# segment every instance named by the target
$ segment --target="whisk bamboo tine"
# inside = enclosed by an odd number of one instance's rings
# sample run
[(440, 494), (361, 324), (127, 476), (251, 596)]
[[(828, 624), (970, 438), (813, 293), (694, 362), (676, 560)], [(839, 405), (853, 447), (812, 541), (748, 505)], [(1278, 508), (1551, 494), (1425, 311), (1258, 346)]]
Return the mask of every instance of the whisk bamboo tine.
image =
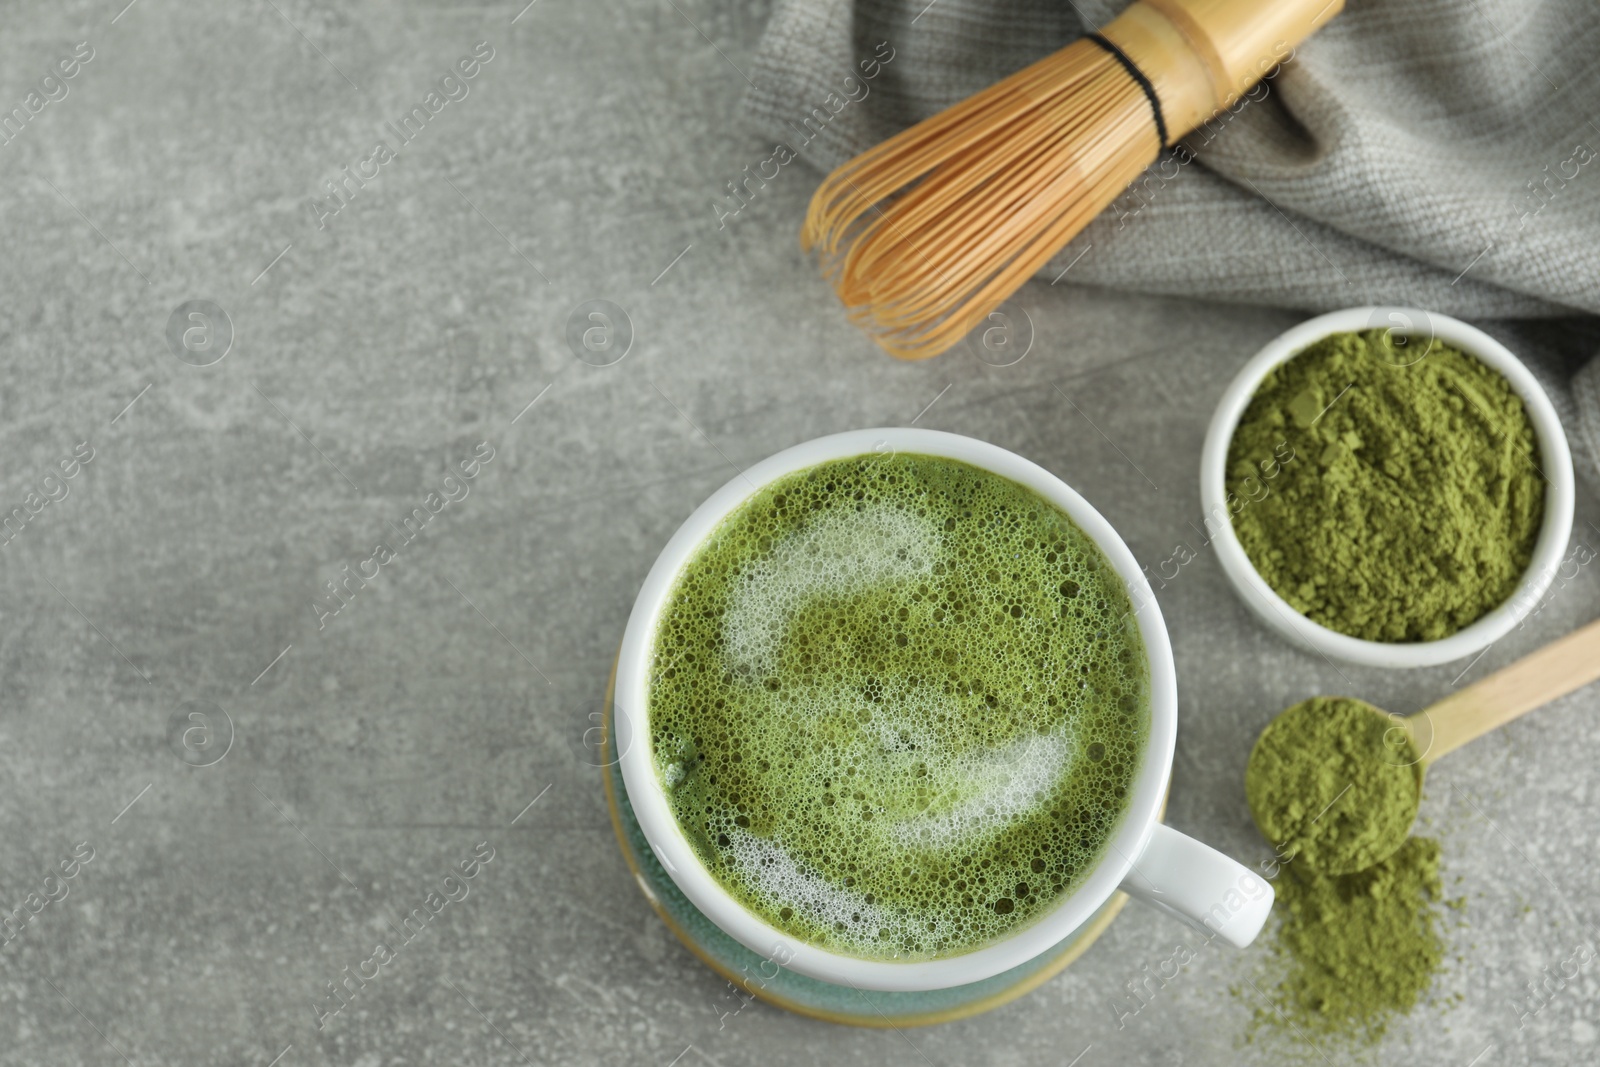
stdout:
[[(1057, 131), (1071, 132), (1072, 117), (1051, 112), (998, 139), (991, 147), (975, 146), (946, 161), (943, 167), (894, 203), (885, 213), (902, 232), (919, 230), (925, 240), (937, 242), (948, 234), (981, 221), (978, 217), (946, 210), (957, 201), (987, 183), (986, 197), (970, 207), (986, 217), (1011, 213), (1042, 181), (1041, 169), (1059, 165), (1064, 138)], [(872, 231), (864, 231), (855, 237), (855, 245), (845, 264), (844, 275), (873, 270), (887, 250)], [(985, 150), (1013, 154), (1017, 160), (1011, 170), (994, 175), (984, 166)]]
[(1054, 55), (1013, 76), (1015, 84), (1000, 83), (865, 152), (828, 175), (813, 201), (801, 239), (806, 243), (831, 229), (832, 221), (864, 209), (887, 193), (936, 165), (947, 156), (986, 136), (993, 128), (1036, 105), (1027, 96), (1036, 85), (1048, 84), (1059, 60)]
[[(926, 229), (927, 239), (942, 244), (946, 261), (942, 266), (917, 255), (892, 258), (873, 273), (874, 261), (899, 251), (887, 233), (881, 241), (876, 234), (859, 241), (860, 257), (846, 262), (841, 292), (851, 298), (864, 284), (878, 303), (892, 305), (879, 315), (885, 325), (899, 325), (906, 311), (946, 295), (941, 290), (970, 291), (983, 279), (971, 277), (984, 260), (1003, 255), (1006, 248), (1028, 241), (1048, 219), (1060, 214), (1060, 203), (1052, 198), (1062, 181), (1077, 178), (1070, 160), (1063, 162), (1060, 149), (1052, 146), (1052, 156), (1036, 161), (1027, 171), (1015, 170), (1004, 179), (1007, 188), (986, 190), (986, 200), (966, 213), (948, 213)], [(901, 216), (899, 203), (892, 209), (897, 227), (915, 230), (918, 218)], [(1029, 203), (1055, 205), (1053, 211), (1030, 210)], [(1123, 182), (1142, 168), (1142, 161), (1123, 177)], [(906, 293), (906, 299), (889, 301), (890, 294)], [(919, 187), (907, 199), (924, 191)]]
[[(982, 277), (970, 282), (964, 288), (967, 305), (982, 305), (991, 293), (999, 293), (996, 302), (1043, 266), (1058, 246), (1057, 238), (1060, 232), (1075, 232), (1087, 220), (1084, 215), (1067, 212), (1048, 225), (1040, 225), (1040, 232), (984, 286)], [(916, 344), (900, 347), (900, 351), (916, 351), (919, 347), (945, 339), (954, 342), (973, 324), (973, 315), (966, 318), (956, 314), (949, 317), (935, 329), (928, 331)], [(923, 311), (919, 306), (888, 303), (878, 311), (878, 326), (891, 328), (907, 326)], [(1116, 168), (1111, 168), (1112, 177), (1101, 183), (1114, 193), (1142, 168), (1142, 156), (1130, 156), (1119, 174)]]
[(1343, 5), (1339, 0), (1139, 0), (1112, 23), (849, 160), (823, 179), (809, 206), (800, 236), (803, 249), (816, 251), (851, 320), (899, 358), (924, 359), (948, 348), (1038, 271), (1122, 191), (1166, 147), (1235, 99)]
[[(935, 242), (970, 231), (995, 218), (1016, 218), (1016, 212), (1032, 210), (1029, 201), (1048, 183), (1053, 173), (1074, 163), (1072, 157), (1080, 146), (1060, 137), (1050, 140), (1035, 137), (1024, 151), (1019, 152), (1011, 169), (997, 174), (985, 174), (963, 160), (951, 160), (946, 169), (928, 179), (894, 204), (893, 216), (903, 230), (920, 230), (928, 241)], [(886, 249), (875, 247), (847, 260), (846, 272), (872, 269)], [(968, 196), (982, 184), (984, 197), (974, 199), (964, 212), (946, 211), (956, 200)], [(868, 235), (862, 234), (857, 243), (868, 241)], [(1045, 121), (1057, 124), (1052, 116)]]
[[(852, 289), (852, 276), (878, 269), (878, 260), (890, 256), (891, 262), (878, 280), (882, 288), (894, 288), (896, 274), (925, 274), (926, 255), (899, 256), (900, 271), (891, 264), (904, 243), (937, 246), (948, 240), (959, 240), (946, 257), (972, 261), (974, 242), (984, 246), (976, 251), (977, 261), (985, 254), (1000, 254), (1004, 245), (1026, 237), (1025, 229), (1032, 224), (1030, 204), (1050, 178), (1049, 171), (1063, 166), (1063, 155), (1072, 156), (1071, 132), (1084, 116), (1050, 110), (984, 145), (949, 160), (892, 206), (883, 225), (859, 234), (843, 269), (842, 296)], [(995, 176), (983, 164), (989, 152), (1012, 157), (1012, 168)], [(1099, 119), (1109, 99), (1104, 93), (1086, 109), (1088, 120)], [(954, 212), (946, 209), (981, 187), (981, 195)], [(947, 280), (953, 271), (947, 266), (934, 272)], [(986, 224), (997, 225), (986, 237), (980, 233)], [(963, 233), (969, 240), (958, 242)]]

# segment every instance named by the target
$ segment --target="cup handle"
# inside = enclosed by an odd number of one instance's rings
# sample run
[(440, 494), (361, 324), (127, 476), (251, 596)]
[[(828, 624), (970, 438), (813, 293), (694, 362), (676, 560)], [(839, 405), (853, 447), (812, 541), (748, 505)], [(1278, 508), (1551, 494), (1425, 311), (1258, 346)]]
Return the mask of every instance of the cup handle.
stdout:
[(1209, 846), (1158, 822), (1144, 850), (1135, 860), (1120, 889), (1164, 911), (1211, 937), (1219, 937), (1238, 948), (1247, 947), (1256, 937), (1267, 920), (1275, 894), (1270, 884), (1252, 871)]

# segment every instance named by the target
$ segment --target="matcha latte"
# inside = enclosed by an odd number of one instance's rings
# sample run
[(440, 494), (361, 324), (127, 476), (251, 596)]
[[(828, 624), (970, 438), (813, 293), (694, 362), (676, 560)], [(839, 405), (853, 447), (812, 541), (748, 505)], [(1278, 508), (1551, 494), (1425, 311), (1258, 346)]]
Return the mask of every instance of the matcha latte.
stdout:
[(890, 960), (928, 959), (967, 952), (1037, 918), (1094, 869), (1127, 803), (1149, 732), (1149, 671), (1127, 595), (1104, 554), (1058, 507), (1008, 479), (952, 459), (897, 453), (833, 460), (767, 484), (724, 519), (679, 573), (657, 625), (650, 659), (648, 699), (652, 762), (674, 816), (705, 867), (732, 896), (766, 922), (802, 940), (849, 956)]

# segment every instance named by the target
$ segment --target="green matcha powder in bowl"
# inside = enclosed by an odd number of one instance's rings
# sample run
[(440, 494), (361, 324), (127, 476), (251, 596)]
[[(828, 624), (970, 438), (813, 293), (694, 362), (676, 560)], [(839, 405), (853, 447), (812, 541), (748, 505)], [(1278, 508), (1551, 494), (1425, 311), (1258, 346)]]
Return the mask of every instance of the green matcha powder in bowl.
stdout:
[(1573, 517), (1575, 489), (1570, 453), (1554, 407), (1529, 370), (1492, 337), (1456, 319), (1412, 309), (1362, 307), (1320, 315), (1265, 345), (1227, 388), (1208, 431), (1201, 462), (1201, 489), (1207, 533), (1229, 578), (1248, 606), (1273, 629), (1300, 646), (1349, 662), (1386, 667), (1432, 666), (1475, 654), (1514, 628), (1542, 599), (1565, 551)]

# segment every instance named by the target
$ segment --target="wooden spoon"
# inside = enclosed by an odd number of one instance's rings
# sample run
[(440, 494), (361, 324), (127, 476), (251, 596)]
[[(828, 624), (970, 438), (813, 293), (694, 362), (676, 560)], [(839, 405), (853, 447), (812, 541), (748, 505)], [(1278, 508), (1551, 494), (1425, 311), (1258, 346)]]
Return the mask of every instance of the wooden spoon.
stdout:
[(1414, 714), (1399, 719), (1425, 767), (1484, 734), (1600, 678), (1600, 619), (1559, 639)]
[[(1246, 772), (1247, 795), (1258, 826), (1286, 860), (1297, 856), (1328, 874), (1343, 874), (1365, 869), (1390, 857), (1403, 843), (1415, 818), (1425, 769), (1450, 752), (1524, 714), (1600, 678), (1600, 621), (1593, 622), (1410, 716), (1394, 715), (1355, 698), (1314, 698), (1280, 712), (1257, 739)], [(1362, 723), (1362, 710), (1380, 719)]]

